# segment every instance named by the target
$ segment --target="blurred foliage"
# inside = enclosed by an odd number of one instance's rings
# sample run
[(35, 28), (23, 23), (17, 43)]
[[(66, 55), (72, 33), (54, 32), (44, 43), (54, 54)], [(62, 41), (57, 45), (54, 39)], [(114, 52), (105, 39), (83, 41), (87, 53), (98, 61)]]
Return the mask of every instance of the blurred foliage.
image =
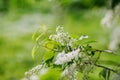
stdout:
[(78, 8), (82, 9), (86, 9), (96, 7), (100, 7), (105, 6), (106, 1), (104, 0), (98, 0), (100, 1), (96, 0), (70, 0), (72, 1), (68, 0), (60, 0), (61, 4), (66, 7), (71, 8), (76, 8), (80, 9)]
[[(87, 9), (97, 7), (99, 8), (107, 5), (108, 1), (106, 0), (0, 0), (0, 12), (9, 11), (17, 10), (17, 11), (21, 10), (24, 11), (28, 10), (26, 11), (33, 11), (33, 10), (37, 11), (42, 10), (44, 12), (49, 12), (51, 9), (48, 8), (51, 6), (51, 3), (55, 3), (52, 5), (58, 5), (58, 3), (59, 3), (62, 7), (67, 8), (71, 10), (72, 9)], [(117, 3), (118, 5), (119, 0), (112, 0), (112, 7), (114, 7)], [(55, 2), (59, 2), (57, 3)]]
[(0, 11), (7, 11), (9, 6), (9, 0), (0, 0)]
[(17, 11), (22, 12), (31, 11), (35, 11), (33, 10), (38, 11), (40, 10), (38, 9), (42, 9), (44, 11), (42, 12), (47, 12), (49, 7), (49, 5), (48, 0), (0, 0), (0, 10), (1, 12), (8, 11)]
[[(0, 0), (0, 11), (4, 11), (19, 10), (17, 11), (22, 10), (29, 10), (27, 11), (31, 10), (35, 10), (34, 9), (38, 10), (41, 9), (46, 12), (47, 12), (49, 7), (50, 7), (50, 2), (57, 2), (57, 0), (50, 0), (52, 1), (46, 0)], [(58, 1), (63, 7), (72, 8), (79, 8), (83, 9), (95, 7), (101, 7), (105, 5), (105, 0), (98, 0), (100, 1), (96, 0), (58, 0)]]

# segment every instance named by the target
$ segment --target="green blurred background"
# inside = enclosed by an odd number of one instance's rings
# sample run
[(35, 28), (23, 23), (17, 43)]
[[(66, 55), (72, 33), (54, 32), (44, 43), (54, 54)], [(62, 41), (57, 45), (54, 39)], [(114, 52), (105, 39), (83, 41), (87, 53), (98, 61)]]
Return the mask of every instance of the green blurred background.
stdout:
[[(96, 39), (97, 43), (93, 44), (94, 47), (100, 49), (107, 49), (109, 42), (109, 36), (110, 30), (108, 29), (106, 30), (101, 27), (100, 22), (103, 17), (105, 13), (106, 7), (105, 8), (106, 2), (106, 0), (0, 0), (0, 80), (18, 80), (24, 77), (24, 72), (28, 70), (34, 66), (41, 63), (41, 58), (44, 51), (43, 49), (40, 49), (40, 52), (36, 54), (34, 61), (31, 56), (32, 47), (34, 46), (34, 42), (33, 42), (31, 37), (35, 30), (40, 28), (43, 23), (48, 28), (52, 28), (53, 30), (59, 25), (63, 26), (67, 32), (68, 31), (70, 34), (83, 35), (89, 35), (90, 39), (95, 41)], [(113, 56), (108, 56), (107, 59), (109, 58), (109, 59)], [(118, 58), (116, 58), (117, 62)], [(95, 74), (94, 77), (96, 78)]]

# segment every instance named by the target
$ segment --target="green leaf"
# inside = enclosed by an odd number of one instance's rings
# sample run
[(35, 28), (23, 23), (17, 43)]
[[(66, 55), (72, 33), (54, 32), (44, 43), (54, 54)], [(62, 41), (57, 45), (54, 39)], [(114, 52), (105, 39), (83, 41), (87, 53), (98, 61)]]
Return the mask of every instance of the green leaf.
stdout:
[(36, 42), (38, 42), (38, 41), (44, 34), (45, 33), (41, 33), (36, 39)]
[(32, 57), (34, 60), (35, 53), (37, 52), (38, 48), (37, 44), (36, 46), (33, 47), (32, 52)]
[(39, 31), (37, 30), (33, 33), (32, 37), (33, 38), (31, 39), (35, 41), (39, 34)]
[(44, 44), (47, 48), (45, 49), (48, 51), (51, 51), (49, 50), (54, 48), (54, 45), (55, 43), (51, 41), (49, 41), (46, 39), (45, 41), (44, 39), (44, 43), (43, 46)]
[(40, 80), (60, 80), (61, 74), (61, 72), (57, 69), (49, 69), (47, 73), (41, 76), (40, 75)]
[(101, 75), (105, 80), (109, 80), (110, 76), (110, 70), (106, 69), (104, 69), (98, 74)]
[(47, 52), (44, 56), (44, 60), (47, 64), (48, 63), (52, 61), (54, 57), (54, 53), (53, 52), (49, 53), (51, 52)]

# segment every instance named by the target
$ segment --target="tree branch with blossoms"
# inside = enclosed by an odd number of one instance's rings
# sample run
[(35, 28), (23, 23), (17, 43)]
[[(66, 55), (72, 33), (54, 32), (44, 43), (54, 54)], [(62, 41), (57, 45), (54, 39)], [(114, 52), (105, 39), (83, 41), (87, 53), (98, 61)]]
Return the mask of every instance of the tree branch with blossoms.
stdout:
[[(101, 76), (103, 76), (105, 79), (104, 75), (108, 74), (110, 75), (110, 72), (115, 72), (113, 73), (120, 74), (118, 73), (120, 72), (102, 65), (98, 64), (99, 58), (100, 60), (101, 55), (100, 55), (102, 52), (107, 53), (115, 54), (112, 51), (108, 50), (103, 50), (95, 49), (89, 44), (95, 41), (88, 41), (88, 36), (83, 35), (75, 38), (70, 36), (68, 33), (63, 30), (63, 27), (58, 26), (56, 29), (56, 30), (55, 34), (49, 35), (48, 35), (46, 36), (46, 33), (39, 35), (38, 32), (35, 32), (33, 37), (37, 44), (34, 46), (38, 46), (33, 48), (32, 52), (33, 58), (36, 52), (39, 48), (39, 47), (43, 47), (47, 49), (47, 54), (44, 54), (43, 61), (42, 59), (42, 64), (37, 67), (34, 68), (27, 72), (26, 73), (27, 78), (24, 79), (28, 80), (32, 80), (31, 77), (31, 76), (35, 75), (36, 79), (33, 80), (46, 80), (46, 77), (50, 76), (48, 75), (52, 74), (52, 75), (54, 79), (52, 80), (63, 80), (67, 78), (69, 80), (79, 80), (77, 74), (78, 76), (78, 72), (79, 73), (83, 74), (83, 80), (88, 80), (89, 78), (88, 74), (89, 75), (95, 68), (95, 67), (99, 67), (110, 71), (108, 71), (103, 72), (106, 73), (103, 75), (102, 73)], [(54, 72), (55, 70), (55, 74), (54, 74), (51, 73), (49, 74), (49, 73), (49, 69), (51, 72), (51, 68)], [(56, 75), (56, 74), (57, 72), (59, 75), (60, 76)], [(108, 78), (109, 80), (109, 76), (107, 76), (107, 80)], [(48, 38), (45, 38), (43, 37), (47, 37), (48, 36)], [(44, 75), (48, 74), (47, 76)], [(58, 77), (53, 76), (55, 75)], [(43, 69), (43, 74), (42, 72)], [(96, 53), (100, 53), (98, 54)]]

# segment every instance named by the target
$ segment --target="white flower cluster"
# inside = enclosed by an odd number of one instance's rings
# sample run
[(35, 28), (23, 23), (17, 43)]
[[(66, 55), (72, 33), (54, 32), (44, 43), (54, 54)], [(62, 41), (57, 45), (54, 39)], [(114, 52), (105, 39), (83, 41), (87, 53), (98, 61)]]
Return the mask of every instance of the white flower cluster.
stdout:
[(102, 26), (111, 27), (111, 22), (113, 18), (113, 11), (112, 10), (108, 10), (101, 22)]
[(78, 53), (80, 53), (80, 49), (79, 48), (75, 50), (74, 50), (71, 52), (65, 53), (64, 51), (60, 53), (59, 52), (56, 58), (55, 64), (57, 65), (61, 65), (66, 63), (72, 61), (73, 59), (78, 60), (78, 58), (82, 55)]
[(62, 73), (62, 77), (63, 77), (67, 76), (69, 79), (70, 80), (77, 80), (75, 79), (76, 77), (75, 73), (77, 68), (76, 63), (74, 63), (68, 67), (66, 67), (64, 71)]
[(114, 11), (114, 19), (112, 24), (114, 24), (114, 26), (119, 25), (120, 13), (120, 2), (119, 4), (115, 6)]
[(36, 66), (27, 72), (25, 72), (26, 77), (27, 76), (30, 76), (34, 74), (35, 73), (37, 73), (40, 69), (41, 71), (42, 65), (38, 65)]
[(102, 26), (105, 27), (110, 27), (108, 28), (113, 27), (114, 27), (119, 24), (116, 23), (118, 23), (120, 16), (120, 3), (117, 5), (116, 5), (114, 9), (111, 9), (107, 11), (104, 17), (101, 21)]
[(109, 49), (115, 51), (118, 49), (119, 49), (120, 39), (120, 26), (119, 26), (114, 29), (113, 30), (112, 35), (111, 33), (111, 38), (109, 46)]
[(47, 68), (42, 68), (42, 65), (37, 65), (37, 66), (33, 68), (27, 72), (25, 72), (25, 78), (21, 79), (22, 80), (40, 80), (40, 76), (45, 74), (48, 70)]
[(36, 75), (32, 75), (28, 78), (24, 78), (20, 80), (39, 80), (39, 77)]
[(114, 9), (108, 10), (105, 16), (102, 20), (102, 25), (105, 27), (112, 27), (111, 30), (112, 30), (110, 34), (110, 42), (108, 48), (111, 50), (115, 51), (119, 48), (120, 40), (120, 28), (119, 24), (120, 16), (120, 3), (117, 5), (116, 5)]
[(72, 46), (72, 43), (76, 40), (72, 38), (67, 34), (69, 33), (64, 32), (63, 27), (58, 26), (56, 29), (56, 33), (58, 33), (54, 35), (50, 35), (49, 38), (50, 39), (55, 41), (61, 43), (61, 45), (65, 45)]
[(83, 35), (79, 37), (79, 40), (81, 40), (85, 38), (88, 38), (88, 36), (83, 36)]

